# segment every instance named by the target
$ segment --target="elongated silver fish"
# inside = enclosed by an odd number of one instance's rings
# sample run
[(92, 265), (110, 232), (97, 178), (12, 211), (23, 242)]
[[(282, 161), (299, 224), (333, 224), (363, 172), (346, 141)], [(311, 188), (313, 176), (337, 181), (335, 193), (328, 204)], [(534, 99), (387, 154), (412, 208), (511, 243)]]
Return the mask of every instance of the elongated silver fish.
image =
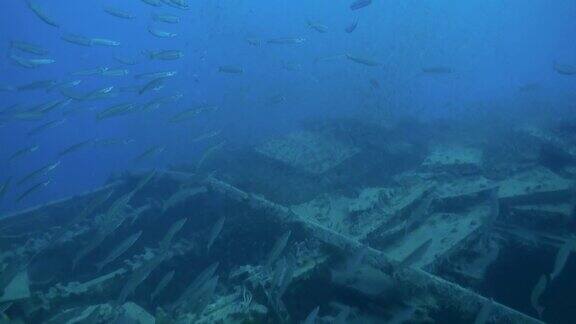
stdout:
[(157, 51), (144, 51), (144, 53), (149, 59), (156, 60), (165, 60), (167, 61), (172, 60), (176, 60), (182, 58), (184, 55), (182, 51), (176, 50), (159, 50)]
[(93, 45), (105, 46), (116, 47), (121, 45), (122, 44), (118, 41), (102, 38), (92, 38), (91, 41)]
[(89, 69), (78, 71), (71, 73), (71, 75), (76, 76), (86, 76), (101, 75), (110, 68), (107, 67), (96, 67), (98, 68)]
[(171, 257), (171, 253), (164, 253), (154, 257), (150, 260), (147, 261), (133, 272), (127, 280), (120, 292), (117, 302), (119, 305), (123, 304), (126, 300), (136, 289), (150, 274), (155, 269), (165, 260)]
[(143, 161), (153, 156), (154, 156), (158, 155), (162, 153), (166, 150), (166, 146), (161, 146), (155, 145), (146, 150), (141, 154), (134, 158), (134, 162), (138, 163), (139, 162)]
[(424, 67), (422, 68), (422, 72), (428, 74), (450, 74), (455, 72), (455, 70), (453, 68), (444, 66), (433, 66), (429, 67)]
[(212, 146), (205, 151), (199, 160), (196, 167), (199, 170), (203, 167), (205, 162), (213, 155), (221, 149), (226, 145), (226, 141), (223, 141), (219, 143)]
[(173, 309), (178, 306), (184, 303), (185, 300), (187, 299), (197, 291), (211, 279), (214, 275), (219, 266), (219, 262), (215, 262), (210, 265), (197, 275), (196, 277), (189, 285), (183, 293), (177, 300), (174, 304)]
[(10, 156), (8, 160), (9, 162), (22, 157), (26, 155), (30, 154), (38, 150), (39, 149), (39, 145), (31, 145), (18, 150)]
[(351, 33), (355, 31), (358, 25), (359, 21), (359, 20), (357, 17), (352, 23), (345, 28), (345, 32), (347, 33)]
[(15, 88), (19, 91), (22, 91), (39, 90), (50, 88), (56, 84), (56, 81), (52, 80), (38, 80), (40, 81), (36, 81), (18, 86)]
[(540, 298), (542, 294), (545, 290), (547, 286), (548, 282), (546, 275), (542, 275), (533, 289), (531, 293), (530, 299), (532, 307), (537, 311), (539, 317), (541, 317), (544, 310), (544, 308), (540, 303)]
[(136, 111), (136, 105), (132, 103), (121, 103), (108, 108), (104, 110), (99, 112), (96, 117), (99, 121), (110, 118), (115, 117), (122, 116)]
[(136, 241), (141, 237), (142, 231), (133, 234), (118, 245), (104, 260), (96, 264), (98, 273), (107, 265), (115, 260), (122, 255), (129, 249), (133, 246)]
[(311, 311), (302, 323), (305, 324), (314, 324), (316, 323), (316, 319), (318, 315), (319, 311), (319, 306), (317, 306)]
[(225, 221), (225, 217), (221, 216), (212, 227), (210, 230), (207, 243), (207, 251), (209, 252), (210, 249), (214, 242), (221, 232), (223, 228)]
[(161, 0), (140, 0), (143, 2), (147, 4), (155, 7), (159, 7), (163, 5), (162, 4)]
[(176, 271), (172, 270), (164, 275), (157, 285), (154, 291), (151, 293), (150, 298), (153, 302), (155, 300), (157, 296), (163, 292), (165, 288), (169, 285), (172, 280)]
[(152, 26), (149, 26), (148, 29), (149, 33), (156, 37), (161, 38), (173, 38), (177, 36), (177, 34), (172, 32), (164, 31)]
[(136, 16), (126, 11), (121, 10), (117, 8), (108, 6), (104, 6), (103, 10), (110, 15), (118, 18), (127, 19), (134, 19)]
[(270, 39), (266, 42), (269, 44), (286, 45), (296, 44), (300, 44), (305, 43), (306, 39), (302, 37), (283, 37), (281, 38), (276, 38)]
[(107, 69), (107, 70), (102, 72), (101, 74), (102, 76), (106, 76), (119, 77), (126, 76), (129, 74), (129, 70), (125, 69)]
[(114, 58), (117, 61), (123, 64), (128, 65), (136, 65), (137, 63), (137, 61), (133, 58), (125, 56), (115, 55)]
[(225, 66), (220, 66), (219, 68), (219, 72), (231, 74), (241, 74), (244, 72), (242, 67), (227, 65)]
[(282, 235), (282, 236), (277, 239), (273, 246), (271, 251), (266, 260), (265, 266), (266, 268), (271, 269), (274, 263), (280, 256), (286, 247), (291, 235), (291, 231), (290, 230), (286, 232)]
[(372, 67), (378, 66), (380, 64), (379, 63), (371, 59), (365, 58), (360, 57), (351, 55), (350, 54), (346, 54), (346, 58), (356, 63)]
[(45, 176), (51, 172), (58, 167), (61, 163), (60, 161), (56, 161), (56, 162), (48, 164), (40, 168), (33, 171), (22, 178), (17, 182), (17, 185), (21, 185), (29, 181), (30, 180), (43, 176)]
[(310, 28), (320, 33), (325, 33), (328, 31), (328, 27), (327, 26), (316, 22), (310, 21), (307, 22), (307, 23)]
[(172, 77), (178, 74), (178, 71), (160, 71), (158, 72), (154, 72), (138, 74), (134, 76), (134, 78), (139, 79), (152, 79), (163, 78)]
[(23, 200), (27, 197), (36, 192), (41, 190), (49, 185), (51, 181), (49, 179), (48, 181), (42, 182), (35, 185), (30, 188), (24, 192), (19, 196), (18, 196), (16, 200), (17, 202), (21, 202)]
[(5, 196), (7, 192), (9, 187), (10, 187), (10, 182), (11, 184), (12, 178), (10, 177), (8, 177), (5, 181), (0, 184), (0, 201)]
[(64, 99), (60, 100), (55, 100), (44, 103), (39, 106), (35, 109), (41, 113), (46, 114), (58, 108), (66, 106), (73, 100), (71, 99)]
[(36, 15), (39, 18), (47, 24), (54, 27), (60, 27), (60, 24), (55, 21), (46, 11), (46, 10), (37, 3), (36, 0), (28, 0), (28, 6)]
[(72, 34), (69, 33), (61, 35), (61, 39), (69, 43), (76, 45), (89, 47), (93, 45), (92, 39), (88, 38), (88, 37), (76, 34)]
[(169, 121), (171, 123), (178, 123), (190, 120), (194, 118), (200, 114), (205, 112), (214, 111), (218, 109), (218, 107), (216, 106), (203, 106), (203, 107), (188, 109), (180, 112), (170, 118)]
[(12, 48), (17, 49), (24, 52), (36, 55), (44, 56), (48, 54), (50, 52), (49, 51), (37, 45), (30, 43), (22, 41), (11, 41), (10, 44)]
[(163, 213), (173, 207), (177, 206), (182, 203), (194, 196), (205, 192), (208, 190), (204, 187), (195, 187), (191, 188), (184, 188), (179, 190), (172, 195), (164, 202), (162, 207)]
[(85, 140), (72, 145), (59, 152), (58, 155), (60, 157), (70, 154), (79, 150), (93, 143), (93, 140)]
[(36, 68), (45, 65), (52, 64), (56, 62), (54, 59), (46, 58), (26, 58), (18, 56), (13, 53), (8, 56), (16, 63), (21, 66), (23, 67), (30, 68)]
[(154, 21), (159, 22), (167, 23), (176, 24), (180, 22), (180, 17), (175, 15), (167, 14), (160, 14), (156, 13), (152, 15)]
[(560, 74), (569, 76), (576, 75), (576, 66), (573, 65), (563, 64), (556, 62), (555, 62), (553, 66), (554, 70), (558, 73)]
[(152, 91), (157, 91), (161, 89), (165, 86), (166, 77), (159, 77), (148, 82), (140, 89), (139, 94), (141, 95), (147, 92)]
[(61, 119), (50, 121), (44, 124), (38, 126), (27, 132), (27, 135), (30, 136), (36, 135), (47, 130), (57, 127), (65, 123), (67, 121), (64, 117), (64, 119)]
[(550, 281), (555, 280), (560, 274), (562, 272), (569, 257), (575, 248), (576, 246), (576, 240), (572, 238), (565, 241), (563, 245), (559, 249), (555, 259), (554, 267), (552, 272), (550, 275)]
[(172, 224), (163, 238), (160, 242), (160, 245), (159, 243), (161, 249), (165, 249), (169, 247), (171, 243), (173, 238), (183, 227), (187, 221), (187, 218), (182, 218)]
[(356, 10), (369, 6), (372, 2), (372, 0), (357, 0), (351, 4), (350, 7), (351, 10)]

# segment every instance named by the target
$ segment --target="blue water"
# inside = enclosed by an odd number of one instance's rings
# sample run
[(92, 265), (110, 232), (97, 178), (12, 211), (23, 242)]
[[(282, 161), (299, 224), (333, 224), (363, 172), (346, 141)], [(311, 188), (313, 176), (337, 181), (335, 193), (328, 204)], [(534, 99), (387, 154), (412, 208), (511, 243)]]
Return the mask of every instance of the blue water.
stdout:
[[(377, 1), (367, 8), (351, 11), (347, 2), (301, 1), (252, 2), (248, 1), (194, 1), (186, 11), (167, 7), (155, 8), (140, 1), (55, 1), (38, 1), (62, 27), (56, 28), (47, 25), (31, 12), (24, 1), (6, 1), (0, 13), (0, 50), (8, 54), (11, 40), (22, 40), (37, 44), (49, 50), (56, 63), (34, 69), (21, 68), (5, 57), (0, 63), (2, 85), (16, 86), (43, 79), (84, 81), (75, 90), (84, 92), (107, 86), (127, 86), (142, 85), (132, 75), (169, 69), (180, 71), (160, 92), (141, 96), (129, 92), (113, 99), (88, 102), (73, 102), (65, 109), (102, 109), (120, 102), (141, 103), (155, 97), (181, 92), (185, 97), (176, 104), (165, 106), (153, 113), (135, 114), (97, 122), (94, 110), (67, 117), (64, 125), (30, 137), (24, 133), (45, 121), (61, 118), (57, 110), (39, 122), (17, 122), (9, 120), (1, 130), (0, 159), (4, 160), (16, 150), (37, 143), (41, 148), (29, 157), (12, 164), (2, 163), (5, 176), (19, 177), (56, 159), (54, 153), (82, 140), (113, 137), (136, 140), (133, 144), (102, 149), (85, 149), (63, 158), (62, 164), (52, 175), (52, 185), (17, 204), (12, 200), (19, 190), (14, 189), (2, 203), (2, 209), (14, 209), (65, 196), (100, 185), (113, 173), (136, 168), (131, 159), (152, 145), (165, 145), (168, 151), (141, 167), (161, 167), (196, 158), (206, 144), (190, 144), (190, 139), (211, 131), (222, 130), (222, 137), (238, 145), (294, 127), (301, 120), (314, 117), (326, 118), (361, 114), (365, 98), (371, 91), (369, 80), (377, 80), (381, 105), (393, 111), (417, 112), (422, 119), (462, 114), (474, 109), (500, 112), (509, 108), (520, 121), (527, 116), (518, 113), (533, 105), (554, 115), (553, 110), (571, 106), (573, 79), (554, 73), (553, 61), (574, 62), (576, 45), (574, 41), (576, 4), (571, 1)], [(126, 77), (73, 77), (71, 72), (103, 66), (112, 68), (121, 67), (113, 55), (134, 57), (138, 62)], [(2, 92), (2, 108), (15, 103), (27, 107), (61, 97), (56, 90), (49, 94), (40, 91)], [(219, 111), (182, 125), (168, 125), (165, 120), (179, 110), (191, 108), (199, 104), (218, 105)], [(65, 32), (120, 41), (120, 47), (83, 47), (64, 42), (59, 38)], [(181, 15), (180, 24), (153, 23), (161, 29), (177, 33), (174, 39), (159, 39), (146, 31), (154, 12)], [(184, 51), (184, 57), (176, 61), (150, 61), (142, 54), (142, 50), (175, 49)], [(342, 58), (316, 62), (317, 58), (341, 55), (345, 53), (370, 58), (380, 63), (379, 67), (366, 67)], [(456, 72), (446, 76), (421, 76), (420, 67), (449, 66)], [(265, 40), (278, 37), (305, 37), (306, 42), (295, 45), (268, 45)], [(132, 20), (119, 19), (102, 11), (102, 5), (114, 6), (137, 16)], [(221, 65), (241, 66), (245, 73), (231, 76), (217, 71)], [(527, 96), (519, 92), (518, 87), (536, 82), (540, 90)], [(328, 26), (327, 33), (320, 33), (306, 26), (308, 20)], [(360, 23), (351, 35), (343, 30), (357, 17)], [(269, 104), (269, 98), (280, 95), (286, 99), (278, 104)], [(245, 38), (258, 38), (262, 43), (259, 47), (248, 44)], [(297, 71), (282, 69), (283, 63), (297, 65)]]

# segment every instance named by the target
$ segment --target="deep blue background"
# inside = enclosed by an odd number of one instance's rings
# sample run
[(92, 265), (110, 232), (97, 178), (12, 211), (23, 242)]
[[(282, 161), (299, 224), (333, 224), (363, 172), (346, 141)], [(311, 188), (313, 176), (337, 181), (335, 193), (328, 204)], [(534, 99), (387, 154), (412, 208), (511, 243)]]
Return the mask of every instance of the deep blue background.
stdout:
[[(345, 115), (361, 115), (376, 94), (381, 109), (416, 112), (423, 118), (438, 118), (480, 109), (491, 115), (508, 111), (519, 124), (528, 121), (535, 111), (543, 112), (551, 119), (574, 106), (574, 78), (558, 75), (552, 68), (554, 61), (576, 64), (576, 3), (570, 0), (456, 1), (376, 1), (369, 7), (353, 12), (348, 9), (349, 1), (308, 0), (250, 1), (229, 0), (215, 1), (191, 1), (191, 10), (183, 11), (168, 7), (154, 8), (138, 0), (107, 1), (38, 0), (62, 26), (58, 29), (45, 24), (29, 10), (24, 1), (6, 0), (0, 6), (0, 51), (6, 54), (0, 64), (0, 85), (16, 86), (43, 79), (66, 80), (84, 79), (77, 91), (85, 92), (109, 85), (122, 86), (143, 85), (132, 75), (163, 70), (179, 70), (179, 74), (159, 93), (140, 96), (129, 92), (115, 99), (74, 103), (64, 109), (77, 108), (87, 111), (68, 117), (65, 125), (34, 136), (25, 135), (31, 128), (50, 120), (62, 118), (60, 109), (38, 123), (8, 120), (0, 130), (0, 180), (10, 176), (19, 178), (33, 170), (57, 159), (57, 152), (79, 141), (98, 138), (133, 138), (134, 144), (104, 148), (89, 148), (64, 157), (60, 168), (51, 175), (52, 185), (19, 204), (14, 203), (15, 197), (37, 181), (18, 187), (12, 187), (8, 196), (0, 202), (0, 210), (17, 209), (92, 188), (104, 183), (111, 173), (129, 169), (175, 164), (197, 159), (204, 149), (226, 138), (230, 146), (252, 143), (263, 137), (281, 133), (296, 126), (300, 120), (313, 117), (327, 118)], [(120, 102), (143, 103), (152, 98), (178, 93), (186, 95), (182, 100), (152, 113), (130, 115), (97, 122), (91, 109), (99, 110)], [(29, 41), (49, 49), (55, 64), (35, 69), (25, 69), (8, 60), (11, 40)], [(112, 58), (116, 54), (138, 58), (139, 65), (126, 67), (132, 73), (126, 77), (73, 77), (68, 73), (100, 66), (123, 67)], [(0, 92), (0, 109), (18, 103), (27, 108), (62, 96), (57, 93), (33, 92)], [(175, 39), (158, 39), (147, 32), (153, 12), (178, 14), (183, 19), (179, 25), (155, 24), (158, 28), (178, 33)], [(119, 48), (95, 47), (86, 48), (64, 42), (59, 37), (66, 32), (121, 41)], [(165, 121), (177, 111), (211, 103), (221, 108), (185, 124), (171, 125)], [(180, 49), (186, 54), (180, 61), (150, 61), (140, 52), (154, 49)], [(157, 159), (135, 165), (132, 159), (152, 145), (167, 145), (167, 151)], [(14, 151), (32, 144), (40, 144), (40, 151), (9, 165), (6, 160)], [(102, 5), (112, 5), (137, 15), (135, 20), (121, 20), (102, 11)], [(305, 37), (306, 43), (298, 45), (267, 45), (264, 40), (277, 37)], [(440, 76), (421, 75), (421, 67), (446, 66), (454, 68), (456, 73)], [(341, 58), (346, 53), (373, 59), (381, 63), (379, 67), (366, 67)], [(222, 130), (222, 139), (193, 144), (192, 138), (214, 130)], [(245, 69), (241, 76), (217, 72), (220, 65), (235, 65)], [(307, 20), (327, 25), (328, 32), (320, 33), (308, 28)], [(356, 18), (360, 19), (357, 30), (350, 35), (343, 31)], [(520, 86), (536, 83), (538, 88), (528, 93), (519, 91)], [(248, 37), (262, 39), (262, 46), (252, 46), (244, 40)], [(270, 105), (270, 97), (285, 95), (286, 101)], [(284, 64), (299, 66), (296, 72), (283, 69)], [(375, 90), (369, 84), (373, 78), (381, 87)], [(316, 60), (333, 56), (330, 60)]]

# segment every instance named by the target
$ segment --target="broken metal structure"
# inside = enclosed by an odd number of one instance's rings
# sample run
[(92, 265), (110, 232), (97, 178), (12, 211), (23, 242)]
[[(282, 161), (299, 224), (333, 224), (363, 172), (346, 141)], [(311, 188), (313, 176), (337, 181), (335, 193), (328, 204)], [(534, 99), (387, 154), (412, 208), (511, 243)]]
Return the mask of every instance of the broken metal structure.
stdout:
[[(4, 314), (15, 321), (58, 323), (108, 323), (127, 318), (143, 323), (189, 323), (298, 322), (319, 305), (319, 316), (328, 321), (367, 322), (392, 319), (411, 308), (410, 317), (414, 322), (437, 323), (484, 321), (498, 323), (542, 323), (553, 306), (543, 305), (541, 295), (533, 292), (539, 277), (551, 269), (553, 255), (549, 266), (535, 266), (532, 270), (508, 268), (512, 252), (522, 247), (527, 255), (552, 255), (568, 240), (573, 220), (573, 183), (567, 167), (564, 175), (541, 164), (539, 158), (523, 161), (492, 161), (484, 155), (501, 148), (469, 143), (406, 136), (402, 131), (342, 121), (313, 127), (265, 143), (246, 152), (224, 152), (204, 163), (203, 170), (185, 169), (134, 173), (95, 191), (0, 218), (0, 304)], [(507, 275), (506, 282), (514, 289), (523, 284), (523, 299), (512, 299), (491, 286), (505, 283), (497, 279)], [(546, 145), (552, 139), (530, 133), (529, 140)], [(523, 271), (523, 283), (514, 283), (515, 271)], [(548, 284), (543, 291), (562, 288)]]

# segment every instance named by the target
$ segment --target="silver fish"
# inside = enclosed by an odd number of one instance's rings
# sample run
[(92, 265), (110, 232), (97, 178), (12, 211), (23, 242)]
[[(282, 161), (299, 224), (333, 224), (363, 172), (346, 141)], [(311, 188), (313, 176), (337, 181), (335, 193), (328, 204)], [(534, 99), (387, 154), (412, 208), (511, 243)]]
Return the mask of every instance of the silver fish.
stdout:
[(118, 18), (127, 19), (134, 19), (136, 16), (120, 9), (108, 6), (104, 6), (103, 10), (110, 15)]
[(533, 289), (531, 293), (530, 299), (532, 307), (536, 310), (539, 316), (540, 317), (541, 317), (544, 310), (544, 308), (540, 303), (540, 298), (542, 294), (545, 290), (547, 286), (548, 282), (546, 275), (542, 275), (537, 283)]
[(46, 11), (45, 9), (38, 4), (37, 4), (35, 0), (28, 0), (28, 6), (36, 15), (39, 18), (47, 24), (51, 26), (59, 28), (60, 24), (55, 21)]
[(134, 78), (139, 79), (152, 79), (163, 78), (172, 77), (178, 74), (178, 71), (160, 71), (158, 72), (145, 73), (139, 74), (134, 76)]
[(186, 300), (208, 282), (214, 275), (219, 266), (219, 262), (215, 262), (199, 273), (186, 289), (184, 292), (177, 300), (174, 304), (176, 306), (183, 304)]
[(105, 266), (114, 261), (132, 247), (136, 241), (141, 237), (142, 231), (140, 231), (132, 235), (122, 242), (102, 261), (96, 264), (98, 274)]
[(300, 37), (285, 37), (283, 38), (278, 38), (270, 39), (266, 42), (269, 44), (287, 45), (294, 44), (300, 44), (304, 43), (307, 39)]
[(576, 66), (573, 65), (563, 64), (555, 62), (553, 67), (556, 72), (560, 74), (569, 76), (576, 75)]
[(5, 180), (5, 181), (0, 184), (0, 201), (4, 197), (7, 192), (9, 187), (10, 187), (10, 182), (11, 184), (12, 178), (10, 177)]
[(312, 310), (305, 319), (302, 323), (305, 324), (314, 324), (316, 323), (316, 319), (318, 315), (319, 311), (319, 306), (318, 306)]
[(159, 50), (157, 51), (146, 51), (142, 52), (150, 59), (155, 60), (163, 60), (167, 61), (172, 60), (176, 60), (182, 58), (184, 55), (182, 51), (176, 50)]
[(49, 51), (37, 45), (31, 43), (20, 41), (11, 41), (10, 44), (12, 48), (17, 49), (24, 52), (37, 55), (43, 56), (48, 55)]
[(204, 193), (208, 190), (204, 187), (195, 187), (191, 188), (184, 188), (176, 192), (167, 199), (163, 204), (162, 209), (163, 213), (172, 208), (199, 194)]
[(115, 55), (114, 58), (117, 61), (123, 64), (128, 65), (136, 65), (137, 63), (135, 59), (128, 57), (117, 55)]
[(16, 201), (19, 202), (20, 202), (25, 198), (38, 191), (44, 188), (49, 185), (51, 181), (49, 179), (48, 181), (42, 182), (35, 185), (30, 188), (17, 197)]
[(450, 74), (455, 72), (456, 71), (452, 68), (444, 66), (433, 66), (429, 67), (424, 67), (422, 68), (422, 72), (428, 74)]
[(279, 238), (277, 240), (273, 246), (271, 251), (266, 260), (265, 264), (266, 268), (271, 269), (271, 268), (274, 263), (280, 256), (286, 247), (291, 235), (291, 231), (290, 230), (286, 232)]
[(164, 77), (160, 77), (150, 81), (143, 86), (139, 92), (140, 95), (150, 91), (157, 91), (161, 89), (165, 86), (165, 80), (168, 78)]
[(119, 77), (126, 76), (129, 74), (129, 70), (125, 69), (108, 69), (104, 71), (103, 71), (101, 75), (104, 76), (108, 76)]
[(147, 277), (165, 260), (171, 257), (171, 253), (165, 253), (156, 256), (150, 260), (147, 261), (134, 271), (127, 280), (120, 292), (117, 302), (119, 305), (123, 304), (126, 300)]
[(316, 22), (310, 21), (307, 22), (307, 23), (310, 28), (315, 30), (320, 33), (325, 33), (328, 31), (328, 27), (322, 24)]
[(117, 41), (108, 39), (100, 38), (92, 38), (91, 41), (93, 45), (108, 46), (114, 47), (122, 45), (121, 44), (121, 43)]
[(21, 66), (23, 67), (30, 68), (35, 68), (46, 65), (55, 63), (56, 61), (54, 59), (46, 58), (40, 58), (34, 59), (21, 57), (16, 55), (12, 53), (9, 57), (16, 63)]
[(8, 160), (9, 162), (14, 160), (16, 159), (32, 153), (38, 150), (39, 149), (39, 145), (30, 145), (32, 146), (25, 147), (19, 150), (18, 150), (10, 156)]
[(41, 81), (37, 81), (19, 86), (15, 88), (19, 91), (25, 91), (36, 90), (47, 89), (57, 84), (57, 82), (53, 80), (39, 80)]
[(140, 0), (143, 2), (149, 5), (156, 7), (158, 7), (162, 6), (162, 2), (159, 0)]
[(154, 291), (151, 293), (150, 298), (153, 302), (156, 298), (169, 284), (172, 280), (176, 271), (172, 270), (164, 275), (157, 285)]
[(69, 34), (62, 34), (61, 39), (69, 43), (76, 45), (89, 47), (93, 45), (92, 39), (89, 38), (81, 35), (67, 33)]
[(570, 255), (574, 249), (576, 245), (576, 239), (570, 239), (565, 241), (563, 245), (559, 249), (555, 259), (554, 267), (552, 272), (550, 275), (550, 281), (555, 280), (560, 274), (564, 268), (567, 261)]
[(79, 150), (93, 143), (93, 140), (85, 140), (87, 141), (82, 141), (72, 145), (59, 152), (58, 155), (60, 158), (66, 155), (70, 154)]
[(161, 249), (165, 249), (169, 247), (171, 243), (173, 238), (183, 227), (187, 221), (187, 218), (182, 218), (172, 224), (163, 238), (160, 242), (159, 244)]
[(157, 14), (153, 14), (153, 20), (157, 22), (170, 23), (175, 24), (180, 22), (180, 17), (174, 15), (168, 14), (161, 14), (155, 13)]
[(372, 67), (378, 66), (380, 64), (379, 63), (371, 59), (365, 58), (360, 57), (351, 55), (350, 54), (346, 54), (346, 58), (356, 63)]
[(218, 71), (223, 73), (234, 74), (241, 74), (244, 72), (242, 68), (240, 67), (228, 65), (224, 66), (220, 66)]
[(98, 113), (96, 117), (98, 121), (103, 120), (109, 118), (125, 115), (136, 111), (136, 105), (132, 103), (121, 103), (108, 108)]
[(65, 119), (61, 119), (50, 121), (44, 124), (38, 126), (34, 128), (28, 132), (27, 133), (28, 136), (32, 136), (40, 133), (49, 129), (51, 129), (59, 126), (65, 123), (67, 119), (63, 118)]
[(173, 38), (177, 36), (177, 34), (175, 33), (170, 32), (158, 29), (152, 26), (149, 26), (148, 29), (149, 33), (156, 37), (163, 38)]
[(219, 235), (223, 228), (223, 226), (225, 222), (225, 217), (220, 217), (217, 221), (212, 227), (210, 230), (207, 243), (207, 251), (209, 251), (214, 242)]
[(369, 6), (372, 2), (372, 0), (357, 0), (350, 5), (350, 10), (356, 10)]
[(60, 161), (56, 161), (56, 162), (48, 164), (40, 168), (35, 170), (23, 177), (18, 181), (17, 185), (21, 185), (33, 179), (40, 177), (45, 176), (51, 172), (58, 167), (61, 163)]

